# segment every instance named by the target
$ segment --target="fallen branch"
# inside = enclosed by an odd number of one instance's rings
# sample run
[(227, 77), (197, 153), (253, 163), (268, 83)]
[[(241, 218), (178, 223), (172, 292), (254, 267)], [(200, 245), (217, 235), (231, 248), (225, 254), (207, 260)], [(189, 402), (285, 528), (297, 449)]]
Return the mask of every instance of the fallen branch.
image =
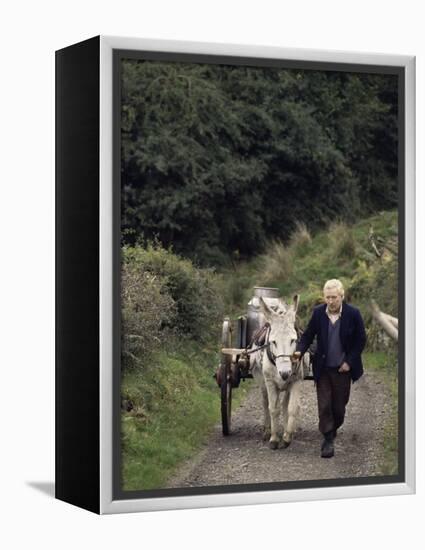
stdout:
[(373, 226), (370, 226), (369, 233), (369, 240), (374, 251), (377, 257), (381, 257), (381, 253), (378, 249), (375, 242), (375, 238), (374, 233)]
[(383, 329), (393, 340), (398, 341), (398, 319), (391, 316), (382, 312), (374, 300), (372, 300), (371, 305), (372, 315), (375, 320)]
[(394, 327), (398, 329), (398, 319), (388, 314), (381, 312), (385, 317)]

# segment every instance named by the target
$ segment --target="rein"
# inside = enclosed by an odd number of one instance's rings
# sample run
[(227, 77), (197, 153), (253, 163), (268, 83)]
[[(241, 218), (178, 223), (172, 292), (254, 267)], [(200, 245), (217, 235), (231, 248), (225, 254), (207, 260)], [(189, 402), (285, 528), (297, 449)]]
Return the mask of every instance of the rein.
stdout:
[(248, 355), (257, 351), (264, 349), (264, 348), (268, 348), (268, 350), (271, 343), (269, 342), (256, 348), (251, 350), (249, 350), (246, 348), (243, 352), (244, 355)]
[(298, 373), (301, 365), (301, 361), (299, 360), (294, 361), (292, 358), (292, 354), (280, 354), (276, 356), (271, 352), (270, 347), (269, 348), (270, 344), (269, 342), (267, 349), (267, 354), (268, 358), (273, 365), (276, 366), (276, 359), (280, 357), (290, 358), (291, 360), (292, 365), (296, 364), (296, 368), (292, 368), (292, 371), (290, 377), (296, 376)]

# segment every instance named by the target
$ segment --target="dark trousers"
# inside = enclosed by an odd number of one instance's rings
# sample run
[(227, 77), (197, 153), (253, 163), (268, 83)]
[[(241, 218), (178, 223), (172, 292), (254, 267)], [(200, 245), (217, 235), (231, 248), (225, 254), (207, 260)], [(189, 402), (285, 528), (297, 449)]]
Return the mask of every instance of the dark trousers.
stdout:
[(351, 383), (351, 377), (350, 373), (339, 373), (337, 368), (324, 367), (316, 386), (318, 402), (319, 426), (319, 430), (323, 435), (339, 428), (344, 423), (345, 412), (346, 406), (349, 400)]

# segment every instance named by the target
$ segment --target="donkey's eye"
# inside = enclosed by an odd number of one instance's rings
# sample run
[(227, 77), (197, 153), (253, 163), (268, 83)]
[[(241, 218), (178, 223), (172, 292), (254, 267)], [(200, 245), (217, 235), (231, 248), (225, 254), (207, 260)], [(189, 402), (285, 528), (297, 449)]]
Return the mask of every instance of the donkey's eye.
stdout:
[(291, 344), (297, 343), (295, 342), (298, 340), (294, 339), (291, 339)]

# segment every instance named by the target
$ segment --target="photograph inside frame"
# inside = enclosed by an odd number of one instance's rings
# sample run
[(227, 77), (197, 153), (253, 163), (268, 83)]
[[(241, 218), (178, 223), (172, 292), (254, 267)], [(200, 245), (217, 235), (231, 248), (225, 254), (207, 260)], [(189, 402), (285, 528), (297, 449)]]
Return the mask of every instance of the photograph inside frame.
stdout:
[(399, 384), (402, 373), (398, 343), (400, 210), (402, 191), (399, 166), (400, 111), (399, 74), (390, 68), (376, 71), (300, 67), (254, 63), (137, 58), (133, 55), (119, 59), (120, 181), (120, 398), (119, 471), (121, 491), (132, 492), (277, 484), (390, 479), (400, 474)]

